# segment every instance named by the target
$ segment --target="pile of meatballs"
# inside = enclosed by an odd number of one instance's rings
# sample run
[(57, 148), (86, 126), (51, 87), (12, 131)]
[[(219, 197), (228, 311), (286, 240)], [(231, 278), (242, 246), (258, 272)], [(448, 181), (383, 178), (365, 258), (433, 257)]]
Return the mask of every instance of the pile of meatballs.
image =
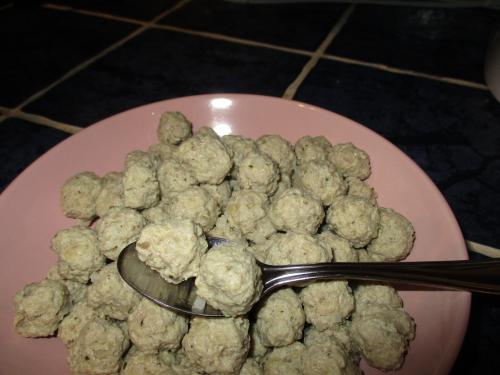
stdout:
[[(416, 237), (411, 223), (394, 209), (378, 207), (376, 191), (365, 181), (371, 173), (369, 155), (351, 143), (333, 145), (324, 137), (304, 136), (293, 145), (278, 135), (264, 135), (255, 141), (240, 135), (218, 136), (212, 129), (204, 127), (193, 134), (191, 122), (178, 112), (164, 112), (157, 128), (158, 142), (145, 151), (136, 150), (127, 155), (122, 171), (109, 173), (101, 177), (92, 172), (82, 172), (68, 179), (61, 189), (61, 208), (66, 216), (75, 219), (75, 226), (57, 231), (52, 240), (52, 248), (59, 258), (42, 281), (27, 285), (15, 295), (15, 331), (26, 337), (59, 337), (68, 348), (67, 362), (72, 373), (80, 375), (116, 374), (129, 375), (194, 375), (198, 374), (293, 375), (362, 374), (359, 364), (362, 358), (370, 365), (381, 370), (399, 369), (415, 332), (414, 320), (403, 310), (402, 301), (395, 289), (385, 284), (326, 281), (280, 289), (254, 307), (262, 290), (261, 272), (256, 260), (271, 265), (335, 262), (397, 261), (407, 257)], [(139, 258), (169, 282), (178, 283), (195, 276), (198, 296), (223, 313), (224, 318), (187, 317), (157, 306), (126, 285), (117, 273), (116, 260), (122, 249), (135, 241)], [(208, 250), (207, 236), (226, 238), (228, 242)]]

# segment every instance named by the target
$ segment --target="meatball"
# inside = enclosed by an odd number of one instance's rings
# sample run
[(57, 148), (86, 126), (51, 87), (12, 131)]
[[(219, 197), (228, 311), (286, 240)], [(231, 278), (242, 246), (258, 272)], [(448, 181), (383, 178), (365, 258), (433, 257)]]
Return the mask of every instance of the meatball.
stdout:
[(63, 317), (69, 312), (70, 307), (68, 290), (63, 284), (57, 281), (46, 279), (40, 282), (28, 284), (20, 291), (16, 293), (14, 300), (15, 311), (14, 326), (16, 332), (25, 337), (44, 337), (52, 335), (56, 330)]
[(294, 174), (293, 179), (293, 186), (310, 193), (313, 197), (321, 201), (323, 205), (327, 206), (331, 205), (336, 197), (345, 195), (347, 189), (347, 185), (342, 177), (329, 162), (321, 160), (313, 160), (299, 165)]
[(359, 262), (358, 250), (355, 250), (351, 245), (348, 240), (336, 235), (330, 231), (326, 230), (316, 236), (320, 244), (328, 248), (332, 251), (333, 257), (333, 261), (338, 262)]
[(269, 212), (269, 216), (273, 224), (278, 230), (311, 233), (315, 233), (322, 222), (324, 218), (324, 211), (321, 202), (299, 189), (294, 188), (290, 188), (281, 193), (272, 203)]
[(354, 309), (354, 298), (350, 289), (346, 281), (326, 281), (324, 282), (316, 282), (302, 289), (299, 295), (305, 312), (307, 322), (313, 324), (316, 329), (320, 331), (331, 328), (347, 319)]
[(96, 215), (96, 200), (101, 190), (101, 180), (94, 172), (82, 172), (68, 179), (63, 185), (61, 192), (61, 204), (64, 215), (70, 218), (81, 219), (93, 219)]
[(249, 324), (248, 320), (240, 318), (227, 318), (213, 319), (196, 317), (191, 322), (191, 326), (187, 334), (182, 341), (182, 346), (189, 359), (203, 370), (203, 372), (210, 374), (231, 374), (238, 373), (246, 358), (247, 353), (249, 349), (249, 338), (248, 334)]
[(379, 208), (380, 218), (380, 225), (377, 237), (368, 245), (367, 249), (369, 254), (378, 256), (381, 260), (388, 261), (395, 261), (403, 259), (408, 256), (413, 246), (415, 236), (415, 232), (411, 223), (405, 217), (393, 210), (388, 208)]
[(86, 297), (87, 284), (78, 282), (73, 280), (64, 279), (59, 273), (57, 264), (50, 268), (48, 272), (46, 277), (47, 279), (57, 281), (63, 284), (68, 289), (69, 295), (70, 305), (71, 307), (77, 303), (85, 299)]
[(195, 135), (182, 143), (177, 149), (176, 156), (180, 161), (187, 165), (195, 179), (200, 183), (218, 184), (222, 182), (224, 178), (229, 172), (232, 166), (231, 158), (224, 144), (218, 139), (214, 137), (206, 135)]
[(230, 185), (228, 181), (223, 181), (220, 185), (205, 184), (199, 185), (203, 188), (208, 192), (217, 203), (221, 209), (225, 209), (230, 198), (232, 193)]
[(189, 278), (197, 275), (202, 255), (206, 252), (208, 245), (199, 226), (191, 221), (186, 219), (175, 219), (159, 224), (149, 224), (145, 226), (141, 233), (136, 245), (139, 259), (158, 272), (166, 280), (173, 283), (179, 283)]
[(70, 313), (63, 319), (58, 328), (58, 336), (68, 348), (72, 346), (79, 336), (81, 331), (89, 322), (94, 320), (99, 317), (103, 317), (101, 313), (89, 306), (86, 301), (81, 301), (75, 305)]
[(155, 206), (142, 211), (141, 213), (147, 223), (151, 223), (160, 224), (171, 219), (172, 219), (172, 215), (169, 214), (164, 208), (168, 206), (160, 202), (159, 204)]
[(171, 192), (181, 192), (198, 183), (187, 167), (182, 163), (174, 159), (165, 159), (159, 166), (157, 176), (160, 186), (161, 195), (165, 195)]
[(119, 172), (110, 172), (101, 178), (102, 188), (96, 199), (95, 206), (96, 204), (96, 213), (98, 217), (102, 217), (110, 208), (115, 207), (124, 207), (123, 192), (123, 173)]
[(350, 196), (344, 196), (336, 199), (328, 211), (326, 220), (336, 234), (348, 240), (356, 248), (360, 248), (365, 246), (378, 235), (380, 216), (377, 208), (364, 199)]
[(165, 143), (160, 143), (155, 144), (151, 145), (148, 149), (148, 153), (153, 164), (155, 170), (157, 170), (164, 160), (173, 158), (176, 152), (177, 146), (171, 144)]
[(141, 209), (152, 207), (159, 201), (159, 195), (160, 191), (158, 182), (156, 178), (156, 172), (153, 164), (148, 154), (142, 151), (133, 151), (127, 155), (123, 180), (124, 203), (126, 207)]
[(204, 255), (202, 259), (198, 276), (195, 281), (198, 295), (206, 300), (211, 306), (220, 310), (226, 316), (233, 316), (242, 315), (249, 311), (255, 302), (259, 299), (262, 288), (261, 271), (252, 255), (246, 251), (243, 246), (234, 244), (224, 244), (216, 247)]
[(81, 329), (80, 334), (74, 343), (69, 349), (68, 358), (69, 367), (73, 373), (94, 375), (115, 374), (119, 371), (121, 364), (121, 357), (128, 347), (129, 343), (128, 337), (119, 324), (102, 318), (98, 318), (90, 321)]
[(381, 304), (397, 308), (402, 307), (402, 302), (401, 298), (393, 287), (382, 284), (378, 284), (364, 283), (357, 286), (354, 292), (357, 309), (362, 309), (363, 305), (368, 304)]
[(238, 169), (243, 159), (250, 153), (254, 153), (258, 151), (257, 143), (253, 140), (240, 135), (229, 134), (222, 137), (221, 139), (233, 156), (234, 167), (232, 173), (233, 178), (237, 176)]
[(262, 363), (264, 357), (269, 349), (263, 345), (261, 338), (257, 332), (255, 324), (250, 325), (250, 349), (248, 355), (257, 361), (258, 363)]
[(145, 298), (143, 298), (140, 303), (135, 306), (127, 320), (130, 338), (133, 344), (141, 351), (155, 352), (159, 350), (168, 349), (177, 349), (180, 345), (182, 339), (188, 330), (188, 320), (184, 317), (174, 312), (159, 306)]
[(305, 352), (305, 346), (299, 342), (295, 342), (287, 346), (275, 348), (264, 357), (264, 375), (303, 375), (303, 359)]
[(143, 216), (135, 210), (128, 208), (120, 208), (112, 208), (102, 217), (97, 222), (96, 227), (99, 250), (103, 255), (112, 260), (116, 260), (121, 252), (125, 247), (139, 238), (139, 235), (146, 222)]
[(152, 352), (144, 352), (132, 347), (128, 352), (125, 358), (124, 358), (120, 375), (172, 375), (172, 369), (160, 359), (158, 353)]
[(61, 230), (52, 238), (52, 248), (58, 256), (58, 273), (62, 278), (76, 281), (82, 283), (86, 283), (93, 272), (97, 271), (105, 265), (105, 257), (99, 252), (96, 234), (93, 230), (89, 228), (76, 226), (71, 228)]
[(377, 206), (377, 194), (372, 186), (370, 186), (367, 182), (363, 181), (356, 177), (346, 177), (346, 181), (348, 185), (348, 189), (347, 194), (350, 196), (354, 196), (366, 199), (372, 204)]
[(250, 189), (261, 193), (272, 194), (277, 190), (280, 177), (279, 168), (269, 156), (259, 153), (250, 153), (241, 162), (237, 175), (238, 183), (241, 189)]
[(240, 230), (231, 226), (226, 215), (221, 215), (217, 220), (215, 227), (208, 233), (209, 236), (214, 237), (224, 238), (228, 240), (246, 244), (247, 243), (245, 239)]
[(174, 145), (179, 143), (191, 136), (192, 132), (192, 125), (181, 112), (163, 112), (160, 118), (159, 125), (157, 129), (157, 136), (160, 142)]
[(290, 288), (281, 289), (269, 296), (257, 313), (256, 330), (264, 346), (286, 346), (301, 338), (305, 322), (305, 315), (299, 298), (295, 292)]
[(347, 177), (349, 176), (358, 178), (362, 180), (368, 178), (371, 172), (370, 161), (368, 154), (351, 143), (346, 143), (344, 144), (338, 144), (334, 145), (328, 154), (328, 160), (335, 165), (337, 169), (343, 176)]
[(278, 164), (279, 167), (282, 174), (286, 175), (290, 175), (295, 167), (296, 159), (293, 149), (289, 142), (278, 135), (264, 135), (257, 140), (257, 144), (260, 151), (261, 152), (267, 155)]
[(263, 370), (261, 366), (256, 360), (251, 358), (247, 358), (247, 359), (243, 365), (239, 373), (239, 375), (264, 375)]
[(117, 270), (116, 261), (105, 266), (91, 277), (92, 284), (88, 287), (87, 294), (87, 301), (89, 306), (102, 312), (107, 316), (119, 320), (126, 320), (129, 314), (134, 307), (141, 299), (140, 295), (127, 285), (122, 279)]
[(297, 158), (297, 162), (300, 164), (315, 160), (327, 160), (327, 156), (328, 152), (331, 148), (331, 144), (325, 137), (321, 136), (314, 137), (308, 136), (304, 136), (298, 140), (295, 144), (294, 150)]

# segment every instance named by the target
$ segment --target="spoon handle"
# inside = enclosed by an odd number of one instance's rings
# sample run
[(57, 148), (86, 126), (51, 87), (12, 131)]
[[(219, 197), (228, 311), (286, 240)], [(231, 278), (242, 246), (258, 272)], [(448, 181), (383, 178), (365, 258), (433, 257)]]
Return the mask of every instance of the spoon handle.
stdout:
[(325, 280), (363, 280), (385, 282), (393, 284), (407, 284), (441, 289), (464, 290), (483, 293), (500, 294), (500, 260), (471, 261), (398, 262), (350, 263), (328, 263), (286, 266), (275, 266), (263, 265), (264, 282), (266, 293), (284, 285), (299, 283), (304, 281)]

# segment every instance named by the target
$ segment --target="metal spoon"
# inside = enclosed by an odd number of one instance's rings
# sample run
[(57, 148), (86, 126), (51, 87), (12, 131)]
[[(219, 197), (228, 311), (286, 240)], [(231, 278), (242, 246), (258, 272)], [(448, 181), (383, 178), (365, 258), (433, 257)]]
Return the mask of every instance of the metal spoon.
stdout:
[[(429, 287), (452, 290), (464, 290), (483, 293), (500, 294), (500, 259), (480, 261), (454, 261), (353, 263), (328, 263), (282, 266), (272, 266), (257, 262), (262, 271), (263, 287), (261, 298), (282, 286), (302, 283), (306, 281), (325, 280), (364, 280)], [(163, 279), (158, 273), (150, 268), (138, 258), (134, 242), (121, 252), (118, 258), (118, 271), (125, 282), (142, 295), (161, 306), (185, 314), (209, 317), (223, 317), (222, 313), (208, 305), (204, 300), (197, 296), (193, 277), (179, 284), (172, 284)], [(210, 247), (227, 241), (223, 239), (208, 237)]]

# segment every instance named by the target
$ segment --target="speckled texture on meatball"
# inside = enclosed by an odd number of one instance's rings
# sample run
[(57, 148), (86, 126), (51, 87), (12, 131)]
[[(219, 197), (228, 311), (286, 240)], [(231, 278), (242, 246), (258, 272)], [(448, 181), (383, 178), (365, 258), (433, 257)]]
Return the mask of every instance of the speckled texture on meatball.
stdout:
[(305, 322), (305, 315), (298, 295), (290, 288), (282, 289), (275, 292), (268, 297), (260, 308), (257, 314), (256, 327), (256, 331), (264, 345), (269, 347), (284, 346), (288, 345), (301, 338), (303, 329)]
[(94, 172), (82, 172), (68, 179), (63, 185), (61, 191), (61, 205), (64, 215), (70, 218), (81, 219), (93, 219), (96, 215), (96, 200), (101, 190), (101, 180)]
[(144, 218), (145, 218), (147, 223), (151, 223), (160, 224), (171, 219), (172, 219), (172, 215), (169, 214), (165, 208), (169, 206), (163, 204), (160, 202), (159, 204), (155, 206), (142, 211), (141, 213)]
[(269, 216), (273, 224), (277, 229), (285, 231), (290, 231), (310, 233), (315, 233), (322, 222), (324, 218), (324, 211), (321, 202), (299, 189), (295, 188), (291, 188), (284, 191), (273, 201), (269, 210)]
[(102, 217), (110, 208), (115, 207), (124, 207), (123, 190), (123, 173), (119, 172), (110, 172), (102, 177), (101, 182), (102, 188), (96, 199), (96, 213), (98, 217)]
[(278, 135), (264, 135), (257, 140), (257, 144), (260, 151), (261, 152), (267, 155), (278, 164), (282, 174), (289, 175), (291, 174), (295, 166), (296, 160), (295, 154), (291, 145), (287, 140)]
[(325, 137), (321, 136), (314, 137), (308, 136), (304, 136), (298, 140), (295, 144), (294, 150), (299, 164), (304, 163), (315, 160), (327, 160), (327, 154), (331, 148), (331, 144)]
[(146, 222), (143, 216), (135, 210), (128, 208), (112, 208), (101, 218), (96, 222), (96, 229), (99, 249), (101, 253), (109, 259), (116, 260), (121, 252), (125, 247), (139, 238), (139, 235)]
[(261, 364), (265, 356), (270, 349), (264, 345), (263, 345), (262, 341), (256, 329), (255, 323), (250, 326), (250, 349), (248, 353), (248, 356), (254, 359)]
[(66, 287), (58, 281), (45, 279), (43, 281), (26, 285), (21, 291), (17, 292), (14, 298), (15, 315), (14, 322), (14, 328), (17, 333), (25, 337), (44, 337), (52, 335), (56, 330), (63, 317), (68, 313), (70, 308), (69, 293)]
[(67, 347), (72, 346), (79, 336), (82, 329), (91, 321), (99, 317), (103, 317), (103, 314), (89, 306), (86, 301), (81, 301), (75, 305), (70, 313), (63, 319), (58, 328), (58, 338), (60, 338)]
[(333, 163), (342, 175), (346, 177), (350, 176), (359, 178), (362, 180), (368, 178), (371, 172), (370, 160), (368, 154), (351, 143), (345, 143), (333, 145), (328, 155), (328, 160)]
[(371, 186), (365, 181), (363, 181), (356, 177), (348, 177), (344, 180), (347, 182), (348, 188), (347, 194), (350, 196), (354, 196), (366, 199), (373, 205), (377, 205), (377, 194), (372, 186)]
[(87, 284), (78, 282), (77, 281), (64, 279), (59, 273), (57, 264), (50, 268), (46, 276), (47, 279), (52, 280), (58, 281), (65, 285), (68, 290), (69, 294), (70, 306), (73, 307), (77, 303), (87, 298), (86, 297)]
[(129, 341), (126, 332), (116, 323), (102, 318), (98, 318), (88, 322), (81, 330), (80, 334), (72, 346), (70, 346), (68, 354), (68, 361), (71, 371), (76, 374), (100, 375), (115, 374), (118, 372), (121, 366), (121, 358), (123, 354), (129, 346)]
[(224, 238), (235, 242), (247, 244), (247, 242), (240, 230), (231, 226), (226, 215), (221, 215), (217, 220), (215, 227), (208, 233), (209, 236), (214, 237)]
[(367, 249), (370, 255), (377, 255), (381, 260), (388, 261), (396, 261), (406, 258), (412, 249), (415, 238), (415, 232), (410, 221), (403, 216), (392, 209), (386, 208), (379, 208), (380, 218), (380, 225), (377, 237), (368, 245)]
[(336, 199), (328, 211), (326, 220), (336, 234), (348, 240), (356, 248), (364, 247), (378, 235), (380, 216), (377, 208), (364, 199), (350, 196), (344, 196)]
[(356, 286), (354, 291), (354, 295), (356, 303), (357, 309), (362, 309), (364, 304), (381, 304), (397, 308), (402, 307), (403, 304), (401, 298), (395, 289), (389, 285), (368, 283), (363, 283)]
[(247, 359), (243, 365), (239, 373), (239, 375), (263, 375), (263, 369), (261, 365), (254, 359), (250, 358), (247, 358)]
[(216, 185), (209, 184), (205, 184), (199, 185), (203, 188), (212, 196), (217, 203), (221, 209), (225, 209), (230, 198), (232, 193), (230, 185), (228, 181), (224, 181), (220, 184)]
[(320, 160), (313, 160), (302, 164), (296, 169), (293, 178), (293, 186), (303, 190), (309, 193), (315, 198), (321, 201), (323, 205), (327, 206), (331, 205), (336, 197), (345, 195), (348, 186), (342, 177), (329, 162)]
[(250, 153), (257, 152), (258, 150), (257, 143), (252, 139), (239, 135), (230, 134), (228, 135), (224, 135), (221, 139), (222, 141), (231, 152), (234, 165), (231, 175), (235, 178), (242, 160)]
[(172, 311), (159, 306), (145, 298), (143, 298), (140, 303), (135, 306), (127, 320), (130, 338), (132, 342), (139, 350), (153, 352), (166, 349), (175, 349), (179, 348), (182, 339), (188, 330), (188, 320), (184, 317)]
[(182, 349), (177, 351), (173, 351), (163, 350), (159, 352), (159, 357), (162, 362), (163, 363), (168, 366), (171, 371), (167, 375), (202, 375), (202, 369), (197, 365), (191, 361), (184, 351)]
[(248, 337), (249, 324), (248, 320), (240, 318), (226, 318), (214, 319), (195, 317), (191, 322), (191, 326), (188, 333), (182, 341), (182, 346), (189, 359), (201, 368), (205, 372), (209, 374), (233, 374), (238, 373), (246, 358), (247, 353), (249, 349), (249, 335)]
[(280, 173), (279, 168), (275, 162), (267, 155), (260, 153), (250, 153), (241, 161), (237, 175), (238, 183), (241, 189), (250, 189), (261, 193), (272, 194), (277, 190), (280, 177)]
[(140, 259), (153, 269), (159, 272), (161, 276), (170, 282), (179, 283), (198, 274), (199, 267), (202, 255), (206, 252), (208, 245), (204, 237), (200, 226), (187, 219), (175, 219), (159, 224), (149, 224), (145, 226), (141, 233), (136, 245), (137, 252)]
[(202, 257), (201, 263), (198, 275), (195, 281), (198, 295), (203, 298), (213, 307), (220, 310), (226, 316), (235, 316), (242, 315), (249, 311), (255, 302), (259, 299), (262, 289), (261, 270), (257, 265), (255, 259), (243, 246), (235, 244), (223, 244), (212, 249)]
[(91, 276), (92, 284), (88, 287), (87, 294), (87, 301), (90, 306), (104, 313), (105, 315), (118, 320), (126, 320), (129, 314), (133, 308), (141, 299), (140, 295), (127, 285), (122, 279), (117, 270), (116, 261), (105, 266), (99, 271)]
[(123, 182), (124, 203), (126, 207), (141, 209), (152, 207), (159, 201), (159, 195), (160, 191), (158, 182), (156, 178), (156, 172), (153, 164), (148, 154), (142, 151), (137, 150), (128, 154), (126, 158)]
[(229, 153), (224, 144), (218, 139), (214, 137), (205, 135), (195, 135), (182, 143), (178, 148), (175, 156), (188, 167), (193, 175), (199, 183), (219, 184), (223, 181), (225, 177), (230, 171), (232, 167), (232, 161)]
[(323, 282), (316, 282), (302, 289), (299, 295), (305, 312), (307, 322), (312, 324), (317, 330), (322, 331), (326, 329), (331, 328), (347, 319), (354, 309), (354, 298), (350, 288), (346, 281), (327, 281)]
[(170, 192), (181, 192), (190, 187), (198, 183), (187, 167), (182, 163), (172, 158), (168, 159), (165, 159), (159, 166), (157, 173), (157, 178), (159, 182), (161, 194), (164, 195)]
[(164, 363), (156, 352), (145, 352), (138, 350), (134, 345), (127, 353), (123, 361), (120, 373), (120, 375), (172, 375), (173, 373), (171, 367)]
[(178, 112), (163, 112), (160, 118), (159, 125), (157, 129), (157, 136), (160, 142), (174, 145), (179, 143), (191, 136), (192, 132), (192, 124), (188, 120), (182, 113)]
[(264, 375), (303, 375), (303, 358), (306, 350), (304, 345), (300, 342), (295, 342), (287, 346), (275, 348), (264, 357)]
[(336, 235), (328, 230), (326, 230), (316, 236), (316, 237), (323, 246), (328, 248), (332, 251), (333, 257), (333, 262), (359, 262), (359, 257), (358, 250), (354, 249), (351, 245), (348, 240)]
[(155, 170), (157, 170), (164, 160), (169, 159), (174, 157), (177, 147), (177, 146), (170, 144), (160, 142), (156, 144), (151, 145), (148, 149), (148, 153), (153, 164)]

